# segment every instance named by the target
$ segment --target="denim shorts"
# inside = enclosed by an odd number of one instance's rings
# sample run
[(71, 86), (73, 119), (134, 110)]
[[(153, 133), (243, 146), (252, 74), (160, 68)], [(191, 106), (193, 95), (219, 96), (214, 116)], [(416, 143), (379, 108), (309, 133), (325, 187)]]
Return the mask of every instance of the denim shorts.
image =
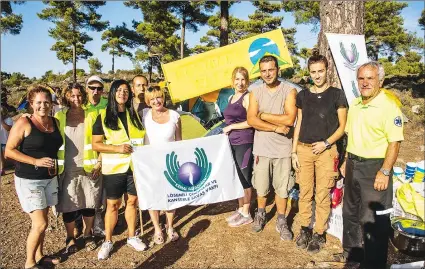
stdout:
[(58, 184), (57, 177), (50, 179), (45, 179), (37, 180), (20, 178), (15, 175), (15, 186), (19, 200), (24, 212), (29, 213), (33, 212), (35, 210), (40, 210), (56, 205), (58, 202)]

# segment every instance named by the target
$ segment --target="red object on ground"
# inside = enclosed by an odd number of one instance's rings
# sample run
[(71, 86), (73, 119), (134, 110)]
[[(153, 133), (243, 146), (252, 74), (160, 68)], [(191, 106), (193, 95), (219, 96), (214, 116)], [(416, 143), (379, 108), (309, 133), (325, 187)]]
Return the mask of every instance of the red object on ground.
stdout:
[(331, 191), (332, 197), (332, 208), (336, 208), (338, 205), (342, 203), (343, 193), (343, 179), (339, 180), (336, 185)]

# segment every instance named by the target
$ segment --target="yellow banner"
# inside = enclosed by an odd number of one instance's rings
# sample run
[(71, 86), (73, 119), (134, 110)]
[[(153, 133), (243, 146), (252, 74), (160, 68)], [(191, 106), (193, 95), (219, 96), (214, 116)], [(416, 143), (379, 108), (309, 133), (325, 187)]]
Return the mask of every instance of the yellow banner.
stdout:
[(244, 66), (250, 73), (250, 79), (255, 78), (260, 76), (258, 61), (265, 55), (272, 55), (277, 57), (281, 70), (293, 66), (292, 62), (282, 31), (278, 29), (263, 34), (257, 35), (229, 45), (166, 64), (162, 65), (162, 67), (171, 97), (173, 103), (179, 102), (214, 91), (231, 85), (231, 75), (234, 68), (238, 66)]

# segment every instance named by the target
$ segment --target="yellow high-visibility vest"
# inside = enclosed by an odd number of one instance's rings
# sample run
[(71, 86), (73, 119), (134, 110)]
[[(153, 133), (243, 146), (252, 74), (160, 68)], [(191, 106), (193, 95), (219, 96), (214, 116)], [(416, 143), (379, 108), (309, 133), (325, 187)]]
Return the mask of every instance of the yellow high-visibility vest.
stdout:
[[(119, 130), (112, 130), (108, 128), (105, 124), (106, 110), (103, 110), (100, 112), (102, 124), (105, 135), (105, 144), (116, 145), (129, 144), (133, 146), (142, 146), (145, 133), (145, 130), (140, 130), (135, 126), (133, 124), (130, 119), (129, 111), (126, 109), (126, 114), (128, 130), (129, 136), (128, 136), (120, 119), (118, 117), (118, 124)], [(130, 166), (133, 170), (133, 165), (131, 161), (131, 154), (111, 153), (102, 153), (102, 174), (108, 175), (113, 174), (126, 173)]]
[[(97, 161), (98, 156), (97, 152), (92, 150), (92, 127), (98, 115), (98, 110), (94, 109), (85, 109), (84, 112), (85, 117), (84, 118), (84, 160), (83, 165), (84, 169), (87, 173), (91, 173)], [(68, 109), (63, 109), (55, 114), (55, 118), (59, 120), (60, 129), (60, 133), (63, 139), (63, 143), (58, 152), (58, 174), (62, 174), (64, 170), (65, 148), (65, 136), (66, 116)]]

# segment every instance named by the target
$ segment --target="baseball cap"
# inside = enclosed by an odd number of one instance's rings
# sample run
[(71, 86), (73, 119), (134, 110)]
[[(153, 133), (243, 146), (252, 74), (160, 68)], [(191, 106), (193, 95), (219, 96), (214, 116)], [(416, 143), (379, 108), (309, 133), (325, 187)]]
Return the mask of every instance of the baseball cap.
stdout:
[(91, 76), (87, 79), (86, 86), (88, 86), (88, 84), (94, 81), (96, 82), (100, 82), (103, 86), (104, 85), (104, 81), (99, 76), (95, 75)]

